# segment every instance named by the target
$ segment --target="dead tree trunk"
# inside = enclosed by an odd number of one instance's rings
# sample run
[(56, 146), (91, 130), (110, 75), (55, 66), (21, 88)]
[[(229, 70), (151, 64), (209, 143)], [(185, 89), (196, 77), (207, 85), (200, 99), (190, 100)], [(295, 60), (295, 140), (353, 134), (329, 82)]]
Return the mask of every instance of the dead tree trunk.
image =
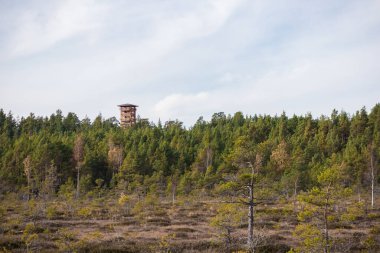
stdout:
[(27, 178), (27, 200), (29, 201), (31, 197), (31, 157), (28, 155), (24, 160), (23, 162), (24, 166), (24, 172)]
[(211, 164), (212, 166), (212, 149), (209, 147), (207, 147), (206, 150), (206, 171), (207, 169)]
[(295, 213), (297, 210), (297, 195), (298, 181), (299, 177), (297, 176), (294, 183), (294, 191), (293, 202), (293, 206)]
[(80, 193), (80, 168), (78, 164), (77, 166), (77, 178), (76, 193), (76, 197), (78, 200)]
[(373, 210), (374, 206), (374, 189), (375, 183), (374, 160), (373, 149), (373, 145), (371, 145), (370, 163), (371, 169), (371, 207)]
[(225, 240), (226, 248), (228, 251), (229, 253), (232, 247), (232, 243), (233, 243), (231, 234), (232, 230), (232, 228), (227, 226), (226, 229), (226, 236)]
[(76, 138), (74, 142), (73, 154), (73, 158), (75, 162), (77, 173), (77, 179), (76, 196), (77, 200), (79, 198), (80, 190), (80, 170), (83, 163), (84, 157), (84, 140), (81, 134), (79, 134)]
[(249, 187), (249, 200), (248, 207), (249, 205), (248, 220), (248, 239), (247, 243), (248, 245), (248, 250), (249, 248), (250, 252), (254, 252), (254, 211), (254, 198), (253, 187)]
[(176, 183), (172, 182), (172, 204), (174, 205), (175, 204), (176, 192)]
[(324, 249), (324, 253), (329, 253), (330, 246), (329, 237), (328, 219), (328, 207), (330, 198), (329, 197), (330, 192), (329, 191), (329, 186), (327, 189), (327, 196), (325, 201), (324, 212), (324, 238), (325, 242)]
[(327, 215), (327, 211), (326, 208), (328, 207), (325, 207), (324, 214), (324, 238), (325, 242), (324, 249), (324, 253), (328, 253), (329, 252), (328, 248), (329, 250), (329, 238), (328, 223), (327, 219), (328, 219)]
[(254, 253), (254, 227), (254, 204), (255, 206), (254, 199), (254, 168), (250, 162), (251, 170), (251, 179), (248, 186), (249, 194), (249, 199), (248, 204), (247, 202), (249, 208), (248, 217), (248, 235), (247, 242), (248, 250), (253, 253)]

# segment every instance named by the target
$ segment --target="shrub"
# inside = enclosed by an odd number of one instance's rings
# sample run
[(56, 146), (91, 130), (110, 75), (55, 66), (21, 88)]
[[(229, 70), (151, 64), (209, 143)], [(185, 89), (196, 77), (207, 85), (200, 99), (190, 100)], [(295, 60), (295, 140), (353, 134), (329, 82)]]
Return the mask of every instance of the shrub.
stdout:
[(158, 247), (154, 247), (152, 250), (156, 252), (172, 252), (174, 249), (173, 245), (173, 241), (177, 235), (170, 233), (166, 235), (161, 237), (159, 243), (158, 242)]
[(1, 220), (4, 216), (5, 218), (6, 212), (5, 207), (4, 209), (1, 205), (0, 207), (0, 218)]
[(22, 235), (22, 240), (25, 244), (27, 249), (27, 252), (30, 252), (30, 248), (34, 241), (35, 241), (38, 239), (38, 235), (35, 233), (36, 229), (34, 224), (33, 223), (30, 223), (26, 224), (26, 225)]
[(234, 204), (222, 204), (218, 207), (216, 216), (211, 219), (210, 225), (216, 227), (219, 231), (219, 237), (224, 241), (225, 247), (227, 251), (233, 248), (235, 245), (236, 237), (235, 239), (232, 235), (233, 232), (241, 222), (242, 218), (246, 216), (245, 210), (242, 209), (241, 206)]
[(70, 230), (66, 228), (61, 228), (63, 229), (58, 230), (59, 238), (56, 242), (56, 244), (61, 252), (76, 252), (77, 246), (75, 239), (77, 235), (77, 234)]
[(380, 219), (380, 213), (371, 213), (367, 215), (368, 219), (373, 220), (375, 220)]
[(72, 200), (75, 194), (75, 190), (74, 183), (72, 179), (73, 178), (69, 178), (65, 183), (61, 185), (59, 191), (58, 195), (62, 198), (66, 200)]
[(363, 242), (363, 245), (366, 249), (371, 251), (372, 250), (376, 249), (377, 245), (376, 239), (372, 236), (367, 237)]
[(158, 202), (157, 198), (151, 195), (147, 195), (143, 200), (138, 201), (132, 210), (133, 214), (138, 214), (145, 211), (153, 211), (157, 209), (158, 207)]
[(77, 212), (78, 216), (82, 217), (83, 218), (88, 218), (90, 217), (92, 213), (92, 209), (88, 207), (82, 207), (84, 208), (80, 208)]
[(373, 227), (372, 229), (371, 227), (370, 234), (376, 235), (380, 235), (380, 227)]
[(356, 220), (365, 215), (365, 209), (364, 202), (358, 202), (347, 208), (347, 212), (345, 213), (341, 216), (341, 220), (351, 222)]
[(52, 219), (56, 217), (58, 212), (57, 209), (58, 208), (54, 205), (51, 205), (47, 207), (46, 210), (46, 218), (48, 219)]
[(316, 227), (309, 224), (301, 224), (296, 226), (294, 233), (293, 231), (293, 236), (294, 236), (300, 240), (300, 242), (299, 246), (295, 248), (293, 252), (322, 252), (323, 250), (323, 241), (321, 231)]

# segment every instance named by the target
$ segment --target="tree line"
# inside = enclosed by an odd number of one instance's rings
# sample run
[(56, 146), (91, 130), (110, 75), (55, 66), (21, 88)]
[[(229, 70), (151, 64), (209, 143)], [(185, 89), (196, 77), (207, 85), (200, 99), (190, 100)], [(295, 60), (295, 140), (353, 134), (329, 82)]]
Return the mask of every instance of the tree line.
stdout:
[(23, 190), (27, 188), (31, 195), (38, 196), (43, 194), (44, 183), (48, 180), (54, 193), (64, 184), (70, 180), (77, 185), (77, 196), (97, 186), (96, 180), (101, 179), (105, 188), (120, 187), (127, 191), (139, 191), (143, 194), (152, 193), (160, 195), (188, 194), (196, 192), (205, 192), (215, 189), (242, 168), (251, 166), (260, 158), (260, 173), (265, 181), (269, 182), (278, 194), (289, 197), (318, 185), (318, 174), (328, 167), (340, 166), (344, 176), (344, 184), (354, 189), (359, 197), (372, 191), (379, 180), (377, 169), (380, 157), (380, 105), (376, 104), (369, 113), (363, 108), (352, 115), (334, 110), (329, 117), (323, 116), (314, 119), (311, 114), (289, 117), (284, 113), (279, 116), (260, 115), (244, 116), (240, 111), (231, 116), (216, 112), (209, 122), (200, 117), (192, 127), (186, 129), (179, 120), (155, 124), (142, 121), (129, 128), (120, 128), (115, 118), (105, 119), (100, 115), (92, 122), (87, 118), (81, 120), (73, 113), (68, 113), (65, 117), (60, 110), (48, 117), (39, 117), (32, 114), (17, 121), (13, 115), (0, 110), (0, 180), (2, 192)]

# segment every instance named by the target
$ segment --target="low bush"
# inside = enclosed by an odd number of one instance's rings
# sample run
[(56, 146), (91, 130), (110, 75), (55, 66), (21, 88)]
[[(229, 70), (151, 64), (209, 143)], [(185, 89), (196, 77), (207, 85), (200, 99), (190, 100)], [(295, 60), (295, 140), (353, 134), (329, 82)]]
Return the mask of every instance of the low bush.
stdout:
[(83, 207), (81, 208), (77, 211), (77, 215), (82, 218), (89, 218), (92, 214), (92, 209), (88, 207)]

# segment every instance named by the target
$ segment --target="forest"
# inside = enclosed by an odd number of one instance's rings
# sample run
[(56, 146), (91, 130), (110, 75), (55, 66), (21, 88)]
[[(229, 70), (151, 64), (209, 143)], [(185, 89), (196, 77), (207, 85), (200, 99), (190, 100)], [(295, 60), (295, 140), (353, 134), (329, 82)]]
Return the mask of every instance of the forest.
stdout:
[(379, 194), (380, 172), (380, 103), (369, 110), (363, 107), (353, 114), (335, 110), (329, 116), (297, 115), (244, 115), (241, 111), (229, 116), (222, 112), (213, 114), (209, 122), (201, 117), (190, 127), (185, 127), (179, 120), (156, 123), (140, 120), (133, 127), (121, 128), (116, 118), (105, 119), (100, 115), (92, 121), (88, 118), (81, 119), (73, 112), (63, 115), (59, 109), (49, 117), (40, 117), (31, 113), (28, 117), (16, 118), (10, 113), (0, 110), (0, 252), (142, 252), (380, 252), (380, 207)]

